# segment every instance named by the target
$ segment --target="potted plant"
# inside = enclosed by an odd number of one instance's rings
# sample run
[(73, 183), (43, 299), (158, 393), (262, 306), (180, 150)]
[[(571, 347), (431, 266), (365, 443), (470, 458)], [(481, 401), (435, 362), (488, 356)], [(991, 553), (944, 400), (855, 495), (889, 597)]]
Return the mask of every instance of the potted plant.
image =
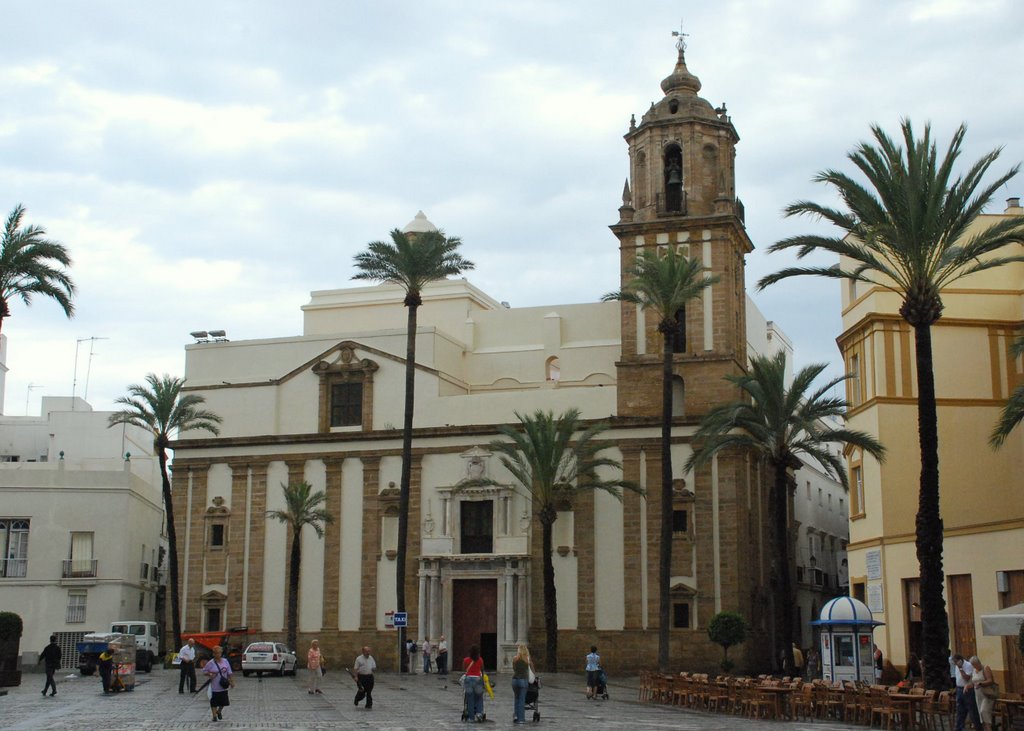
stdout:
[(21, 618), (18, 614), (10, 612), (0, 612), (0, 687), (7, 687), (20, 685), (21, 671), (17, 669), (20, 646), (20, 640), (23, 630), (23, 623)]
[(748, 624), (743, 616), (734, 612), (721, 612), (713, 617), (708, 627), (708, 636), (715, 643), (723, 646), (723, 657), (720, 666), (724, 673), (729, 673), (735, 665), (728, 657), (728, 650), (731, 646), (743, 643), (748, 635)]

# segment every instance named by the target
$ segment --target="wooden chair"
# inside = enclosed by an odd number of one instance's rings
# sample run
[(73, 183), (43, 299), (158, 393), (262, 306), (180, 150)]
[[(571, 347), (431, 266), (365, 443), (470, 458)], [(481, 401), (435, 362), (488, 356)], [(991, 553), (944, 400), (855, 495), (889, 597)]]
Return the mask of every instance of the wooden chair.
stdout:
[(948, 714), (949, 704), (949, 691), (940, 692), (932, 690), (925, 692), (926, 700), (921, 706), (919, 712), (919, 719), (922, 726), (929, 731), (945, 731), (947, 720), (953, 721)]
[(883, 718), (886, 723), (885, 729), (892, 729), (894, 724), (899, 725), (901, 710), (895, 706), (887, 691), (884, 687), (873, 687), (869, 690), (870, 706), (870, 710), (869, 725), (874, 726), (875, 719), (878, 718), (880, 728)]
[(734, 688), (734, 682), (727, 679), (717, 680), (710, 686), (707, 698), (707, 707), (709, 711), (722, 712), (728, 712), (730, 709)]
[(810, 720), (817, 717), (816, 710), (816, 703), (814, 695), (815, 688), (812, 685), (808, 684), (803, 686), (791, 696), (791, 710), (794, 721), (802, 718), (805, 720)]

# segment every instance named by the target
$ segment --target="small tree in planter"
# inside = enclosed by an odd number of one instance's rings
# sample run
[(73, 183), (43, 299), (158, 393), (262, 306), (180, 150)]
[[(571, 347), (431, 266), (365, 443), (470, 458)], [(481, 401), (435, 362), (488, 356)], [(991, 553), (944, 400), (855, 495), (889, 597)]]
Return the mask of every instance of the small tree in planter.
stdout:
[(23, 623), (21, 618), (18, 614), (10, 612), (0, 612), (0, 687), (20, 685), (21, 672), (17, 669), (17, 665), (20, 647), (20, 640), (23, 630)]
[(738, 613), (725, 611), (719, 613), (713, 617), (708, 627), (708, 636), (715, 643), (723, 646), (723, 659), (720, 664), (722, 671), (728, 673), (732, 670), (735, 664), (728, 657), (728, 650), (731, 646), (743, 643), (747, 639), (748, 625), (744, 617)]

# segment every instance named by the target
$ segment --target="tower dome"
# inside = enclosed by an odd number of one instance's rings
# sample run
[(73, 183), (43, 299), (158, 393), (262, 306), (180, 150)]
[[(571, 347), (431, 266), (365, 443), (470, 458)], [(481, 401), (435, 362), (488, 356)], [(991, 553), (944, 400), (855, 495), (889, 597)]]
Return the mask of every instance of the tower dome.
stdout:
[(685, 46), (680, 42), (678, 50), (678, 59), (672, 73), (661, 82), (661, 88), (665, 94), (679, 93), (696, 95), (701, 90), (701, 83), (698, 77), (689, 72), (685, 62)]

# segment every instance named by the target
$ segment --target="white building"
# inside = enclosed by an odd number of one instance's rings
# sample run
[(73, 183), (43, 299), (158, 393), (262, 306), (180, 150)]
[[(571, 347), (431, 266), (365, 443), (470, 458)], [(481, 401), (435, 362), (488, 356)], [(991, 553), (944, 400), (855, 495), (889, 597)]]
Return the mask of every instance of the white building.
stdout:
[[(815, 460), (801, 457), (803, 465), (794, 475), (796, 489), (793, 496), (793, 525), (795, 548), (796, 610), (793, 617), (795, 642), (802, 648), (817, 646), (810, 622), (818, 618), (819, 612), (824, 603), (835, 596), (848, 593), (848, 578), (846, 548), (849, 541), (849, 515), (848, 492), (839, 481), (830, 476)], [(772, 356), (780, 350), (786, 351), (787, 385), (792, 385), (793, 345), (774, 322), (766, 320), (752, 302), (747, 302), (748, 344), (751, 355)], [(838, 457), (842, 448), (831, 444), (830, 448)], [(831, 428), (840, 428), (840, 423), (833, 423)]]
[(95, 412), (82, 398), (42, 398), (41, 416), (0, 416), (0, 610), (18, 613), (25, 623), (21, 644), (23, 667), (31, 667), (51, 634), (57, 634), (69, 668), (78, 662), (73, 646), (84, 633), (108, 629), (111, 622), (123, 619), (155, 619), (163, 512), (158, 462), (152, 451), (152, 439), (145, 430), (129, 426), (107, 427), (110, 412)]

